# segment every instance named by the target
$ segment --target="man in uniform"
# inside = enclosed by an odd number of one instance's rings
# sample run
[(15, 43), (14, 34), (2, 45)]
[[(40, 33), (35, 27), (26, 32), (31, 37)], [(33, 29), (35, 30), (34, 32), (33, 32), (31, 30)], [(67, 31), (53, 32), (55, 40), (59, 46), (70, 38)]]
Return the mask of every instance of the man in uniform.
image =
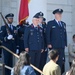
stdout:
[(18, 30), (17, 37), (17, 48), (16, 53), (18, 54), (23, 51), (25, 50), (24, 47), (24, 31), (26, 26), (28, 26), (28, 21), (27, 24), (25, 20), (23, 21), (22, 22), (22, 23), (18, 25), (17, 26), (17, 32)]
[(63, 10), (61, 9), (57, 9), (53, 11), (53, 13), (55, 17), (55, 19), (51, 21), (50, 20), (47, 24), (46, 36), (47, 40), (47, 44), (48, 48), (53, 49), (57, 49), (59, 53), (59, 59), (57, 63), (58, 63), (61, 68), (62, 72), (63, 71), (62, 67), (63, 69), (63, 64), (65, 61), (65, 52), (64, 54), (65, 50), (64, 52), (65, 46), (67, 46), (67, 39), (66, 28), (66, 24), (62, 21), (61, 21)]
[[(1, 30), (2, 30), (2, 41), (3, 41), (3, 46), (7, 47), (8, 49), (12, 50), (13, 52), (16, 52), (16, 41), (15, 40), (16, 40), (16, 29), (15, 26), (14, 27), (12, 23), (13, 23), (13, 17), (14, 17), (14, 14), (10, 13), (5, 16), (6, 20), (7, 20), (8, 29), (7, 26), (5, 25), (1, 27)], [(6, 51), (6, 50), (3, 50), (3, 54), (4, 54), (4, 63), (5, 63), (5, 65), (12, 67), (12, 60), (14, 60), (12, 59), (12, 54), (10, 54), (9, 52)], [(5, 69), (5, 75), (10, 75), (10, 71), (8, 69)], [(9, 31), (8, 31), (9, 28)], [(11, 32), (9, 33), (9, 32)]]
[[(26, 51), (29, 52), (31, 59), (31, 64), (32, 64), (38, 68), (39, 68), (40, 61), (41, 53), (43, 50), (44, 49), (43, 36), (41, 27), (39, 25), (39, 16), (36, 14), (33, 18), (32, 22), (34, 23), (28, 27), (25, 28), (24, 37), (24, 46)], [(38, 75), (38, 74), (36, 71), (37, 75)]]
[(43, 30), (44, 42), (44, 49), (41, 53), (40, 64), (39, 68), (42, 70), (44, 65), (45, 65), (47, 56), (47, 51), (45, 51), (46, 47), (46, 24), (43, 23), (44, 16), (43, 18), (44, 14), (41, 12), (36, 13), (39, 15), (39, 25), (42, 29)]

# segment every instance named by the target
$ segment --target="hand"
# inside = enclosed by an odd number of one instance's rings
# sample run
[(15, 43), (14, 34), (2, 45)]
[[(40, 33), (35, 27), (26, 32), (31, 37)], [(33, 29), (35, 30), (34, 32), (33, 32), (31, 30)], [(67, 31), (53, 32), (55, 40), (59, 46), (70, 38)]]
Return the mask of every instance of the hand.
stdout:
[(19, 49), (16, 49), (16, 54), (19, 54)]
[(52, 48), (52, 47), (51, 43), (49, 46), (48, 44), (48, 48)]
[(16, 30), (14, 30), (14, 33), (17, 34), (19, 32)]
[(67, 47), (66, 45), (65, 48)]
[(29, 52), (29, 48), (25, 48), (25, 51), (28, 52)]
[(41, 52), (42, 54), (44, 51), (44, 49), (42, 49)]
[(14, 37), (12, 35), (8, 35), (7, 39), (10, 40)]

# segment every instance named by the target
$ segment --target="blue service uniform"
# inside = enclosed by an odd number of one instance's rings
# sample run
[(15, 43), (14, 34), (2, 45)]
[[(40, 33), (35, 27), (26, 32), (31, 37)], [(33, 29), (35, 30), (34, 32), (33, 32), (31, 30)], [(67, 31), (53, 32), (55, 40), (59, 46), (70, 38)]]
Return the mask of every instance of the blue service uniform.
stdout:
[(24, 47), (24, 35), (25, 25), (17, 25), (17, 32), (18, 30), (17, 39), (17, 48), (19, 49), (19, 53), (25, 50)]
[[(0, 47), (2, 45), (2, 32), (0, 27)], [(2, 56), (2, 49), (0, 48), (0, 59)]]
[[(12, 51), (15, 52), (16, 50), (16, 40), (15, 42), (16, 38), (16, 32), (15, 34), (16, 27), (14, 26), (11, 27), (13, 28), (12, 30), (9, 26), (9, 29), (11, 33), (11, 35), (13, 35), (14, 40), (9, 40), (7, 39), (8, 35), (5, 24), (4, 26), (1, 27), (2, 35), (2, 41), (3, 41), (2, 45), (6, 47)], [(13, 54), (11, 54), (5, 50), (3, 48), (4, 57), (4, 61), (5, 65), (12, 67), (12, 61), (13, 63), (12, 59), (13, 61), (12, 55)], [(6, 75), (10, 75), (10, 71), (7, 69), (5, 69), (5, 73)]]
[(43, 38), (42, 29), (38, 26), (39, 27), (34, 27), (33, 24), (31, 25), (30, 26), (25, 28), (24, 37), (24, 46), (25, 48), (29, 48), (29, 52), (31, 59), (31, 63), (37, 67), (39, 67), (40, 59), (41, 54), (41, 50), (44, 49), (44, 43)]
[(44, 65), (46, 64), (47, 55), (47, 51), (45, 51), (46, 47), (47, 49), (46, 38), (46, 29), (47, 25), (45, 24), (41, 24), (40, 28), (41, 27), (43, 31), (44, 42), (44, 52), (41, 53), (40, 66), (40, 70), (42, 70)]
[(67, 37), (66, 28), (66, 24), (65, 23), (61, 21), (61, 25), (63, 26), (59, 26), (55, 19), (53, 20), (48, 22), (47, 24), (46, 35), (47, 41), (47, 45), (50, 45), (51, 44), (53, 49), (57, 49), (59, 53), (59, 58), (58, 63), (61, 68), (62, 68), (63, 60), (65, 60), (65, 56), (64, 49), (66, 45), (67, 47)]

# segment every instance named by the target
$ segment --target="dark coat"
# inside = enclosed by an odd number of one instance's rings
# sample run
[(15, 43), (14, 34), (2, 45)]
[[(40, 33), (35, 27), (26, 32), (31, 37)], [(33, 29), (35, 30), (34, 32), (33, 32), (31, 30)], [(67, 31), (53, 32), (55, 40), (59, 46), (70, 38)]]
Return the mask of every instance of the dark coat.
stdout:
[(44, 43), (43, 36), (42, 29), (43, 28), (39, 27), (37, 29), (32, 25), (30, 26), (25, 28), (24, 37), (24, 46), (25, 48), (29, 48), (29, 50), (39, 50), (44, 49)]
[(5, 24), (4, 26), (1, 27), (2, 33), (2, 37), (3, 45), (8, 48), (14, 52), (16, 52), (16, 33), (15, 32), (16, 28), (17, 27), (13, 26), (13, 30), (12, 31), (9, 27), (9, 29), (11, 33), (11, 35), (13, 35), (14, 40), (9, 40), (7, 39), (8, 35)]
[(49, 21), (47, 24), (46, 34), (47, 44), (47, 45), (51, 44), (53, 48), (65, 48), (66, 45), (67, 47), (67, 39), (66, 28), (66, 24), (65, 23), (61, 21), (62, 27), (59, 26), (55, 20), (51, 20), (53, 21)]

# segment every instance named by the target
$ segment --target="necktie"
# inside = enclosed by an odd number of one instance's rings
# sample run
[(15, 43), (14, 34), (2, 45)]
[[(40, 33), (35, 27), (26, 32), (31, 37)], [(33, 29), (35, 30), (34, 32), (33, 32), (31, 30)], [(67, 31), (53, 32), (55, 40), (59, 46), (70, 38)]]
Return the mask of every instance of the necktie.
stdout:
[(13, 30), (12, 24), (11, 26), (10, 24), (10, 29)]
[(35, 27), (36, 30), (38, 30), (38, 27)]
[(58, 21), (58, 24), (61, 28), (62, 26), (62, 25), (60, 21)]

